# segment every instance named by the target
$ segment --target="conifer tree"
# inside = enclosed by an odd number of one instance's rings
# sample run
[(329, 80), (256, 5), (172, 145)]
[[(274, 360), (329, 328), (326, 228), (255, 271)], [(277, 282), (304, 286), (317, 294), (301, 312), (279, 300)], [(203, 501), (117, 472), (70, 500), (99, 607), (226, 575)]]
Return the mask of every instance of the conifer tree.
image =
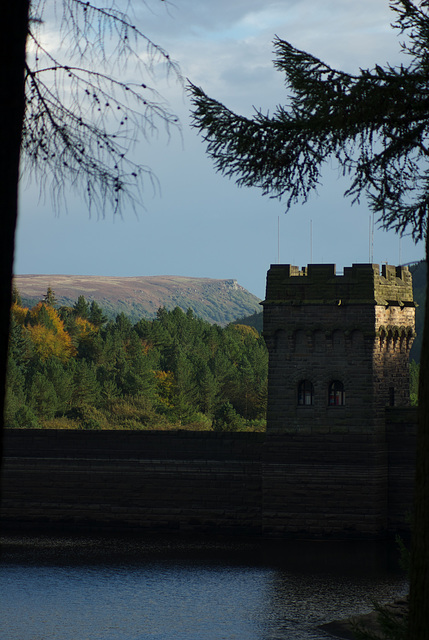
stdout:
[[(19, 177), (24, 171), (35, 176), (42, 187), (50, 188), (57, 208), (64, 203), (64, 185), (70, 185), (103, 215), (109, 208), (118, 213), (126, 200), (135, 205), (140, 203), (143, 189), (148, 185), (156, 189), (157, 181), (148, 164), (135, 164), (131, 151), (138, 139), (147, 137), (163, 128), (169, 137), (172, 129), (179, 126), (178, 119), (162, 101), (154, 87), (155, 79), (154, 71), (161, 68), (181, 81), (178, 66), (164, 49), (155, 43), (138, 28), (120, 1), (110, 0), (102, 4), (80, 0), (14, 0), (2, 5), (2, 23), (7, 26), (0, 40), (0, 57), (7, 60), (1, 82), (5, 88), (0, 103), (0, 166), (2, 225), (0, 260), (0, 298), (2, 311), (0, 315), (0, 414), (3, 412), (11, 288), (17, 215)], [(57, 18), (58, 40), (63, 45), (61, 50), (45, 45), (40, 35), (47, 18)], [(128, 83), (125, 71), (127, 64), (132, 62), (136, 75)], [(131, 3), (124, 3), (127, 11), (131, 11)]]
[(94, 326), (98, 328), (102, 326), (106, 321), (107, 323), (107, 318), (104, 314), (102, 308), (94, 301), (92, 301), (90, 306), (88, 319)]
[(15, 304), (21, 307), (22, 305), (22, 301), (20, 293), (16, 285), (13, 285), (12, 290), (12, 305)]
[(48, 306), (55, 307), (57, 303), (57, 300), (54, 292), (51, 286), (48, 286), (47, 291), (43, 298), (43, 302)]
[[(193, 124), (202, 134), (217, 170), (227, 177), (234, 178), (239, 186), (257, 186), (265, 194), (284, 200), (287, 208), (306, 199), (319, 186), (325, 162), (335, 158), (352, 181), (346, 193), (355, 201), (364, 195), (382, 227), (401, 233), (410, 233), (415, 240), (426, 238), (426, 258), (429, 263), (429, 248), (427, 234), (429, 207), (429, 112), (428, 89), (429, 65), (429, 0), (392, 0), (390, 5), (396, 16), (395, 27), (407, 38), (401, 47), (408, 56), (408, 64), (397, 67), (386, 65), (352, 74), (337, 70), (280, 38), (275, 39), (276, 68), (285, 74), (287, 87), (292, 91), (287, 106), (278, 106), (272, 116), (257, 110), (251, 119), (236, 114), (194, 85), (190, 86), (194, 109)], [(429, 619), (429, 296), (427, 296), (420, 372), (418, 450), (411, 571), (409, 640), (428, 637)]]
[(89, 314), (90, 310), (88, 303), (83, 295), (80, 295), (77, 300), (73, 307), (73, 311), (74, 315), (84, 319), (88, 319)]

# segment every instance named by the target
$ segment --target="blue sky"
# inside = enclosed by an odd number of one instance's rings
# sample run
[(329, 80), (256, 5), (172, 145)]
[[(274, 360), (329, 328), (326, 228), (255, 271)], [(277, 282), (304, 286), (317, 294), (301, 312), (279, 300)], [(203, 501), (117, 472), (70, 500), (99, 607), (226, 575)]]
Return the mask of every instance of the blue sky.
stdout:
[[(283, 203), (262, 196), (258, 189), (238, 189), (234, 183), (216, 174), (201, 139), (189, 125), (189, 100), (181, 87), (172, 79), (166, 81), (160, 73), (156, 86), (182, 121), (183, 139), (174, 133), (170, 141), (162, 135), (139, 144), (135, 154), (144, 163), (150, 165), (160, 180), (162, 194), (154, 196), (149, 189), (144, 195), (144, 209), (123, 211), (122, 218), (89, 216), (85, 204), (74, 194), (67, 195), (67, 208), (55, 216), (49, 194), (39, 198), (38, 186), (22, 179), (15, 265), (16, 274), (147, 275), (174, 275), (219, 278), (234, 278), (249, 291), (263, 299), (267, 268), (277, 261), (303, 266), (311, 261), (336, 263), (338, 271), (354, 262), (368, 262), (370, 253), (369, 233), (370, 215), (364, 202), (358, 207), (342, 196), (347, 184), (335, 166), (327, 165), (323, 185), (306, 205), (295, 206), (285, 216)], [(134, 6), (139, 27), (153, 40), (164, 47), (181, 66), (183, 75), (234, 110), (250, 116), (253, 106), (267, 110), (285, 101), (287, 95), (282, 75), (273, 68), (272, 40), (275, 34), (308, 51), (337, 68), (352, 72), (378, 64), (400, 62), (399, 36), (390, 26), (394, 16), (385, 0), (286, 0), (179, 0), (169, 4), (150, 0)], [(415, 245), (408, 236), (400, 240), (393, 232), (375, 231), (373, 252), (374, 262), (405, 263), (421, 259), (424, 254), (422, 243)]]

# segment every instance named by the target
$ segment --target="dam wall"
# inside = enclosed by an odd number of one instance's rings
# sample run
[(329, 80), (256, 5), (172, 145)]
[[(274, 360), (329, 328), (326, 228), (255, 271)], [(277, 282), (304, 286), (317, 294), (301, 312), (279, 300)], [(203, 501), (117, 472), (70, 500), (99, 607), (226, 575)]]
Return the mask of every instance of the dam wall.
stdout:
[(271, 537), (359, 537), (374, 538), (407, 530), (412, 503), (416, 433), (416, 413), (414, 409), (393, 408), (386, 411), (386, 428), (382, 433), (348, 428), (324, 433), (308, 431), (281, 434), (247, 433), (128, 431), (5, 430), (4, 439), (1, 520), (3, 530), (29, 530), (42, 527), (67, 532), (75, 531), (166, 532), (253, 535)]

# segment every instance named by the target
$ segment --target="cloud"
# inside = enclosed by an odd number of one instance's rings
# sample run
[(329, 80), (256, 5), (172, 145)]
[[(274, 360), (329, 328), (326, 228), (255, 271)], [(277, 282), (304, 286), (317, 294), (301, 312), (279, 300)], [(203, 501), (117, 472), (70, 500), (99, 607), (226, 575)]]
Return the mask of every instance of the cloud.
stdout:
[(172, 53), (173, 57), (180, 62), (184, 75), (203, 88), (212, 96), (247, 114), (253, 104), (267, 108), (272, 107), (285, 98), (284, 79), (273, 67), (273, 39), (275, 34), (301, 49), (308, 51), (335, 67), (351, 72), (357, 72), (359, 68), (373, 67), (375, 63), (396, 62), (400, 59), (398, 36), (389, 25), (394, 17), (386, 2), (339, 0), (275, 0), (262, 3), (258, 0), (220, 0), (215, 3), (210, 0), (185, 0), (170, 6), (168, 17), (153, 25), (153, 37)]

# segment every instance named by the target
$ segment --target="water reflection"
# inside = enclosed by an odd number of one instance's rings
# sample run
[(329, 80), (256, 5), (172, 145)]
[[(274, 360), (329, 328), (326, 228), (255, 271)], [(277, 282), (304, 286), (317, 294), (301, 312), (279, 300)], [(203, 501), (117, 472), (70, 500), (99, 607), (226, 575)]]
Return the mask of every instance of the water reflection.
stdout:
[(232, 640), (320, 640), (327, 637), (317, 626), (326, 622), (368, 609), (373, 599), (385, 601), (405, 592), (405, 581), (392, 559), (396, 556), (393, 546), (381, 543), (268, 542), (248, 540), (163, 538), (130, 538), (7, 538), (3, 540), (0, 576), (2, 595), (0, 612), (4, 637), (11, 640)]

